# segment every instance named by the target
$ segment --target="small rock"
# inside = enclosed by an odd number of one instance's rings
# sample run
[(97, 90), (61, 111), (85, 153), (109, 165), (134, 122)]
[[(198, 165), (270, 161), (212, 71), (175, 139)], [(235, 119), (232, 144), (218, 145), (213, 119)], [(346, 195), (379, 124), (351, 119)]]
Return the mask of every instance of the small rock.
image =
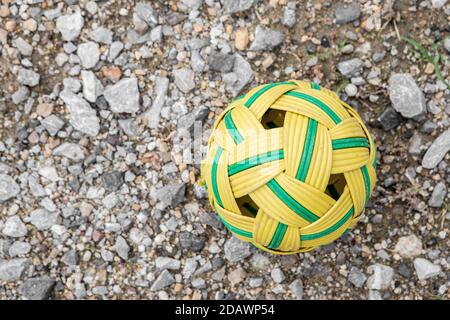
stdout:
[(79, 256), (76, 250), (70, 250), (64, 254), (61, 259), (61, 262), (68, 266), (73, 266), (78, 265), (79, 261)]
[(412, 118), (420, 115), (426, 112), (426, 103), (424, 95), (420, 88), (417, 85), (415, 81), (410, 74), (404, 73), (393, 73), (389, 79), (389, 88), (388, 86), (389, 95), (393, 108), (405, 118)]
[(239, 94), (244, 87), (253, 80), (254, 76), (253, 71), (250, 64), (239, 54), (235, 54), (235, 61), (232, 72), (223, 75), (223, 80), (226, 85), (226, 90), (230, 92), (235, 98)]
[(49, 212), (48, 210), (44, 209), (37, 209), (33, 211), (32, 211), (30, 215), (30, 223), (34, 225), (38, 230), (45, 230), (50, 229), (53, 225), (57, 224), (58, 214), (57, 212)]
[(400, 237), (394, 249), (394, 251), (404, 258), (412, 258), (417, 256), (421, 254), (422, 250), (422, 243), (420, 239), (416, 236), (414, 235), (410, 235), (408, 236)]
[(432, 6), (434, 8), (440, 8), (444, 6), (447, 2), (449, 0), (431, 0)]
[(157, 199), (161, 201), (164, 205), (174, 207), (183, 201), (184, 201), (185, 197), (185, 193), (186, 187), (184, 183), (179, 183), (181, 184), (172, 183), (174, 184), (169, 184), (158, 190), (156, 195)]
[(447, 194), (447, 188), (444, 182), (439, 182), (434, 188), (431, 196), (428, 202), (429, 207), (434, 207), (438, 208), (442, 207), (445, 198)]
[(90, 102), (95, 103), (97, 99), (102, 93), (103, 89), (103, 85), (101, 83), (97, 78), (95, 74), (91, 71), (82, 70), (81, 72), (81, 76), (83, 87), (83, 95), (86, 100)]
[(109, 30), (104, 27), (98, 27), (90, 33), (90, 38), (94, 41), (98, 43), (111, 44), (112, 42), (113, 36), (113, 32)]
[(30, 92), (30, 90), (25, 86), (20, 86), (17, 91), (13, 93), (11, 97), (14, 104), (19, 104), (27, 100), (29, 96)]
[(31, 249), (31, 245), (27, 242), (21, 241), (15, 241), (9, 248), (8, 252), (9, 252), (10, 257), (22, 256), (27, 254), (29, 253)]
[(84, 153), (80, 146), (77, 144), (71, 143), (67, 143), (67, 142), (62, 144), (53, 150), (53, 155), (57, 156), (61, 156), (65, 157), (74, 161), (80, 161), (84, 159), (85, 158)]
[(394, 270), (390, 267), (385, 265), (379, 264), (375, 264), (368, 267), (368, 272), (373, 273), (367, 280), (367, 284), (368, 289), (373, 290), (384, 290), (389, 288), (394, 275)]
[(96, 114), (95, 110), (90, 107), (89, 103), (75, 94), (64, 89), (60, 94), (60, 98), (62, 99), (69, 109), (70, 115), (69, 121), (72, 126), (77, 130), (88, 135), (92, 136), (96, 136), (99, 132), (100, 128), (99, 120)]
[(441, 272), (441, 268), (439, 265), (435, 265), (426, 259), (422, 258), (416, 258), (414, 261), (414, 265), (417, 276), (420, 280), (424, 280), (435, 277), (436, 276)]
[(180, 235), (179, 239), (181, 247), (188, 249), (192, 251), (197, 252), (202, 250), (205, 244), (205, 240), (204, 237), (198, 236), (190, 232), (184, 231), (180, 233)]
[(209, 56), (209, 69), (212, 71), (216, 71), (224, 73), (224, 72), (228, 72), (232, 70), (234, 63), (235, 57), (234, 55), (226, 54), (221, 53), (216, 51), (212, 51)]
[(24, 56), (31, 56), (33, 49), (33, 47), (27, 42), (22, 38), (20, 37), (15, 40), (15, 44), (20, 53)]
[(295, 279), (289, 286), (289, 288), (294, 295), (296, 299), (302, 300), (304, 292), (303, 286), (303, 282), (299, 279)]
[(450, 53), (450, 38), (448, 37), (444, 39), (444, 47), (447, 52)]
[(270, 265), (270, 261), (269, 258), (262, 254), (257, 253), (255, 254), (254, 254), (251, 261), (252, 265), (253, 268), (257, 270), (267, 270)]
[(64, 121), (55, 115), (51, 115), (41, 121), (42, 126), (46, 129), (51, 136), (55, 136), (58, 132), (60, 130), (61, 130), (64, 125)]
[(224, 0), (223, 4), (228, 13), (235, 13), (244, 11), (249, 9), (255, 4), (256, 0)]
[(195, 88), (194, 73), (191, 69), (185, 68), (179, 68), (181, 69), (174, 70), (173, 73), (175, 80), (175, 84), (182, 92), (187, 93), (194, 89)]
[(245, 278), (247, 274), (243, 268), (238, 268), (229, 273), (228, 278), (232, 287), (242, 282)]
[(436, 167), (450, 149), (450, 129), (447, 129), (434, 141), (430, 147), (426, 152), (422, 160), (422, 166), (427, 169), (432, 169)]
[(40, 116), (45, 117), (49, 116), (52, 113), (53, 109), (53, 105), (49, 103), (41, 103), (37, 106), (36, 111), (37, 115)]
[(123, 237), (119, 235), (116, 240), (116, 242), (114, 248), (116, 252), (122, 259), (127, 260), (130, 249), (129, 245)]
[(344, 76), (347, 77), (357, 76), (362, 73), (363, 67), (364, 65), (362, 60), (358, 58), (354, 58), (352, 59), (340, 62), (337, 64), (337, 68), (340, 73)]
[(88, 41), (90, 42), (83, 43), (79, 45), (78, 44), (77, 54), (80, 59), (82, 64), (84, 68), (88, 69), (92, 68), (98, 63), (100, 56), (99, 46), (96, 42)]
[(2, 232), (5, 235), (11, 237), (22, 237), (26, 235), (27, 234), (27, 230), (25, 225), (22, 221), (19, 216), (15, 215), (8, 218), (5, 223)]
[(395, 128), (399, 126), (401, 122), (401, 116), (391, 107), (387, 107), (383, 112), (378, 119), (382, 126), (385, 131), (388, 131)]
[(296, 21), (296, 3), (292, 1), (286, 5), (286, 6), (283, 11), (283, 15), (281, 20), (282, 24), (290, 28), (291, 28), (295, 25)]
[(169, 286), (176, 282), (175, 281), (175, 280), (171, 273), (165, 269), (161, 273), (158, 277), (154, 282), (150, 288), (151, 291), (157, 291)]
[(360, 288), (363, 286), (366, 281), (367, 278), (365, 274), (361, 272), (358, 268), (354, 267), (352, 267), (349, 273), (348, 278), (349, 282), (353, 284), (355, 287)]
[(224, 246), (224, 250), (225, 256), (226, 259), (231, 262), (237, 262), (243, 260), (249, 256), (250, 256), (251, 252), (250, 251), (250, 245), (246, 242), (240, 240), (233, 236), (226, 241), (226, 242)]
[(21, 68), (18, 73), (17, 80), (19, 83), (30, 87), (33, 87), (39, 84), (40, 79), (40, 75), (32, 70), (23, 68)]
[(336, 5), (335, 12), (336, 23), (339, 24), (345, 24), (356, 20), (359, 19), (361, 13), (360, 11), (359, 2), (355, 2), (355, 3), (346, 4), (340, 3)]
[(348, 96), (351, 97), (357, 96), (356, 95), (358, 91), (358, 88), (353, 84), (352, 83), (348, 84), (345, 88), (345, 91)]
[(105, 172), (102, 176), (103, 183), (106, 190), (111, 192), (113, 191), (117, 191), (122, 185), (124, 181), (124, 176), (122, 172), (116, 171), (108, 171), (110, 172)]
[(284, 40), (284, 34), (281, 32), (268, 29), (259, 25), (256, 27), (254, 40), (249, 49), (253, 51), (270, 50), (282, 44)]
[(26, 269), (31, 265), (31, 261), (29, 259), (21, 258), (15, 258), (17, 259), (4, 260), (0, 260), (0, 281), (16, 281), (21, 279)]
[(282, 283), (285, 279), (285, 278), (284, 274), (280, 268), (276, 268), (271, 271), (271, 276), (274, 282), (277, 283)]
[(144, 22), (151, 27), (155, 27), (158, 23), (158, 15), (156, 11), (149, 5), (151, 4), (143, 3), (137, 3), (134, 11), (137, 16)]
[(246, 49), (249, 42), (249, 33), (247, 28), (240, 27), (236, 32), (235, 37), (235, 46), (237, 50), (241, 50), (241, 51)]
[(26, 280), (19, 288), (19, 292), (27, 299), (32, 300), (43, 300), (49, 298), (52, 290), (55, 284), (55, 280), (48, 277), (37, 277), (31, 278)]
[(77, 39), (80, 33), (82, 28), (84, 25), (84, 21), (81, 13), (78, 11), (71, 15), (67, 15), (59, 17), (56, 22), (56, 26), (57, 30), (61, 33), (63, 40), (68, 41), (72, 41)]
[(127, 78), (121, 80), (117, 83), (111, 86), (106, 87), (103, 93), (103, 95), (110, 106), (111, 110), (116, 113), (134, 113), (138, 111), (140, 107), (139, 100), (139, 94), (138, 83), (136, 78)]
[(180, 261), (169, 257), (157, 257), (155, 261), (155, 266), (161, 270), (167, 269), (172, 270), (179, 270), (181, 265)]
[(151, 107), (144, 113), (143, 117), (147, 118), (148, 127), (154, 129), (152, 128), (157, 128), (160, 120), (160, 114), (161, 110), (164, 105), (169, 85), (169, 80), (164, 77), (157, 77), (155, 81), (154, 91), (156, 94)]
[(0, 203), (8, 200), (17, 196), (20, 192), (20, 188), (13, 178), (9, 176), (4, 174), (0, 174)]

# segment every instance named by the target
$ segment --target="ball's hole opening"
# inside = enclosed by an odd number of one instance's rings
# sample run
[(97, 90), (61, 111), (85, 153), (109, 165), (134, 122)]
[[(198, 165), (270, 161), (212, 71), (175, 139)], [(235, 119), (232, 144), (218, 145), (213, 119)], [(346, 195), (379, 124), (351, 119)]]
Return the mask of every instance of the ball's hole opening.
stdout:
[(252, 217), (253, 219), (257, 215), (259, 208), (256, 204), (251, 198), (251, 197), (247, 195), (240, 198), (237, 198), (236, 200), (240, 210), (243, 214), (245, 216)]
[(330, 178), (329, 183), (326, 190), (326, 193), (335, 200), (338, 200), (342, 194), (344, 190), (346, 183), (345, 178), (343, 174), (338, 174), (336, 175), (331, 175)]
[(269, 109), (263, 116), (261, 120), (262, 126), (266, 129), (270, 129), (283, 127), (286, 113), (286, 111), (282, 110)]

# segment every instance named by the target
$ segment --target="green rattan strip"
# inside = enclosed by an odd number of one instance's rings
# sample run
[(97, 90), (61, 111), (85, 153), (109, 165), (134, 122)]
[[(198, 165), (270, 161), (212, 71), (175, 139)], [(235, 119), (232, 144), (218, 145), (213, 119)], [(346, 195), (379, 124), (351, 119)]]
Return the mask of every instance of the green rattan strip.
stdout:
[(287, 229), (287, 225), (286, 225), (282, 223), (278, 223), (276, 230), (272, 239), (268, 246), (271, 249), (277, 249), (281, 243), (282, 240)]
[(308, 121), (308, 126), (305, 141), (304, 147), (298, 170), (295, 178), (301, 181), (304, 182), (306, 178), (313, 153), (318, 123), (313, 119), (310, 118)]
[(228, 112), (227, 112), (224, 118), (225, 124), (226, 127), (228, 132), (233, 139), (236, 145), (237, 144), (242, 143), (243, 139), (236, 126), (233, 120), (231, 115), (231, 111)]
[(277, 150), (266, 152), (266, 153), (251, 157), (235, 163), (228, 167), (228, 175), (230, 176), (245, 170), (267, 162), (279, 160), (284, 158), (284, 151), (284, 149)]
[(353, 214), (354, 210), (353, 206), (337, 223), (330, 227), (320, 232), (312, 234), (302, 235), (300, 237), (302, 241), (311, 240), (313, 240), (327, 235), (335, 231), (345, 224), (345, 223)]
[(252, 105), (254, 101), (267, 91), (274, 87), (281, 85), (288, 84), (296, 84), (293, 82), (278, 82), (280, 83), (275, 83), (269, 84), (263, 87), (253, 94), (244, 104), (244, 106), (248, 108)]
[(218, 147), (217, 151), (213, 160), (212, 169), (211, 180), (212, 178), (212, 187), (214, 195), (217, 200), (218, 204), (222, 207), (223, 207), (223, 205), (218, 188), (217, 181), (217, 168), (219, 160), (223, 150), (221, 147)]
[(341, 149), (350, 148), (363, 147), (368, 148), (370, 147), (369, 142), (366, 138), (342, 138), (344, 139), (340, 139), (332, 140), (332, 146), (333, 150), (337, 150)]
[(320, 218), (304, 207), (299, 203), (288, 193), (283, 189), (275, 179), (271, 179), (273, 180), (268, 181), (267, 185), (274, 194), (284, 203), (292, 210), (305, 220), (309, 222), (314, 222)]

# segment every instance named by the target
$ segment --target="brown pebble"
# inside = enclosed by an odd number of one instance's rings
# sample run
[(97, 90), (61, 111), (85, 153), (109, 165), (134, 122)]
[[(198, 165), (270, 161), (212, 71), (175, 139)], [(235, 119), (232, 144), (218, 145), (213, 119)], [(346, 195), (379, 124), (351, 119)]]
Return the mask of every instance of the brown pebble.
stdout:
[(119, 80), (122, 74), (120, 68), (113, 66), (111, 67), (103, 67), (101, 70), (104, 76), (114, 82)]
[(13, 32), (15, 30), (16, 26), (16, 22), (12, 20), (10, 20), (5, 23), (5, 29), (10, 32)]
[(48, 103), (42, 103), (37, 106), (36, 113), (40, 116), (46, 117), (50, 115), (52, 113), (53, 109), (53, 105)]
[(245, 28), (239, 28), (236, 33), (235, 36), (235, 45), (236, 49), (241, 50), (245, 50), (248, 44), (249, 40), (249, 33), (247, 29)]
[(23, 28), (32, 32), (36, 31), (37, 29), (37, 22), (33, 19), (31, 18), (27, 20), (23, 23)]

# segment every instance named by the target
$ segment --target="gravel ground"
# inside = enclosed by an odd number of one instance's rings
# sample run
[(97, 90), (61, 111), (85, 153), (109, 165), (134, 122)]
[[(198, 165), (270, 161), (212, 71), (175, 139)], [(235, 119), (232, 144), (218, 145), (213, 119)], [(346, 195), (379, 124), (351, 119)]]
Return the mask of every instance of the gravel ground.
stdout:
[[(450, 117), (449, 61), (450, 37), (450, 5), (447, 0), (417, 1), (366, 0), (351, 4), (343, 1), (235, 0), (106, 1), (2, 0), (0, 7), (0, 270), (0, 299), (430, 299), (450, 298), (449, 248)], [(199, 167), (195, 160), (206, 144), (208, 129), (232, 98), (258, 84), (290, 79), (309, 79), (336, 91), (363, 116), (378, 145), (378, 182), (364, 220), (335, 243), (307, 253), (288, 256), (271, 256), (232, 237), (215, 216), (199, 183)], [(191, 149), (191, 133), (203, 130), (204, 138), (197, 141), (199, 148)]]

